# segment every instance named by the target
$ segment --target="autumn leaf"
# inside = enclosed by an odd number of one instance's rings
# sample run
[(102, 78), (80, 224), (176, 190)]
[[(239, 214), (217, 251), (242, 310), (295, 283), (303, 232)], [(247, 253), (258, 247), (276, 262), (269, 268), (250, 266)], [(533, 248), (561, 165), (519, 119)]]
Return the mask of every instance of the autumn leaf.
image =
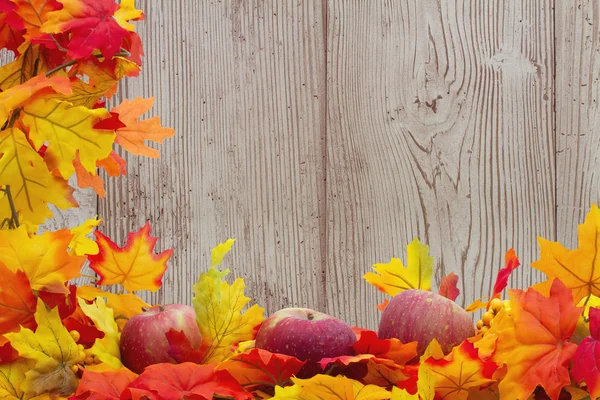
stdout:
[(119, 106), (113, 108), (111, 112), (118, 113), (120, 119), (126, 126), (115, 131), (117, 135), (115, 142), (132, 154), (145, 156), (155, 158), (159, 158), (159, 152), (145, 145), (143, 141), (150, 140), (161, 144), (164, 139), (174, 136), (175, 132), (172, 128), (166, 128), (161, 126), (160, 118), (156, 116), (146, 120), (140, 121), (138, 119), (151, 108), (154, 102), (154, 98), (146, 99), (139, 98), (132, 100), (125, 99)]
[(20, 359), (7, 364), (0, 365), (0, 399), (7, 400), (18, 400), (23, 399), (25, 394), (22, 390), (21, 387), (25, 378), (25, 373), (31, 368), (33, 363), (30, 360)]
[[(16, 29), (11, 26), (7, 21), (9, 14), (0, 9), (0, 48), (6, 48), (11, 51), (18, 53), (18, 49), (24, 40), (23, 36), (24, 32), (24, 29)], [(14, 3), (8, 2), (8, 4), (11, 8), (14, 7)]]
[(96, 242), (87, 237), (102, 221), (102, 219), (95, 219), (90, 219), (81, 224), (81, 225), (70, 230), (73, 236), (69, 244), (69, 248), (78, 256), (98, 254), (99, 250), (98, 246)]
[(3, 281), (0, 287), (0, 344), (3, 345), (7, 341), (1, 335), (5, 333), (18, 330), (20, 326), (32, 329), (35, 325), (34, 315), (37, 301), (32, 291), (29, 281), (22, 270), (12, 271), (0, 262), (0, 276), (2, 276)]
[(123, 28), (129, 31), (133, 31), (136, 26), (128, 22), (132, 20), (135, 21), (140, 20), (144, 18), (144, 14), (142, 11), (135, 8), (134, 0), (121, 0), (119, 9), (114, 13), (114, 17), (118, 24)]
[(22, 390), (27, 393), (41, 394), (47, 392), (63, 395), (69, 395), (75, 391), (78, 381), (71, 367), (83, 360), (84, 354), (78, 350), (77, 345), (61, 322), (57, 307), (49, 310), (42, 300), (38, 299), (37, 307), (35, 315), (37, 326), (35, 333), (29, 329), (22, 327), (18, 333), (9, 333), (5, 335), (13, 347), (18, 351), (20, 356), (35, 362), (34, 367), (26, 372), (26, 377), (21, 386)]
[(47, 20), (48, 16), (48, 13), (56, 10), (60, 8), (60, 4), (55, 0), (11, 0), (15, 6), (13, 17), (17, 19), (19, 24), (26, 30), (24, 37), (26, 41), (30, 42), (35, 39), (45, 36), (47, 35), (40, 31), (43, 22)]
[(356, 354), (372, 354), (378, 358), (389, 359), (400, 365), (404, 365), (405, 364), (417, 356), (417, 342), (412, 342), (404, 344), (400, 342), (400, 340), (394, 338), (390, 339), (379, 339), (376, 332), (368, 330), (362, 330), (360, 337), (352, 347)]
[(403, 389), (401, 389), (397, 387), (393, 387), (392, 392), (392, 396), (391, 394), (390, 400), (419, 400), (419, 395), (417, 394), (411, 394), (407, 391)]
[(442, 279), (439, 291), (439, 294), (453, 301), (460, 295), (460, 291), (457, 287), (459, 277), (452, 272), (444, 277)]
[(99, 288), (85, 285), (85, 286), (77, 286), (77, 296), (86, 300), (91, 301), (98, 297), (102, 297), (106, 299), (106, 305), (113, 310), (113, 314), (119, 328), (122, 329), (128, 319), (143, 312), (144, 308), (149, 309), (151, 306), (139, 297), (131, 293), (127, 293), (117, 294), (104, 291)]
[(79, 305), (82, 310), (94, 323), (99, 330), (104, 333), (104, 337), (95, 341), (94, 345), (90, 348), (90, 353), (96, 355), (100, 361), (109, 364), (112, 368), (117, 369), (123, 366), (120, 359), (120, 336), (118, 327), (114, 319), (113, 309), (107, 307), (103, 298), (98, 296), (92, 304), (87, 304), (84, 300), (79, 299)]
[(92, 347), (96, 340), (104, 337), (104, 333), (99, 330), (94, 324), (92, 320), (87, 316), (85, 314), (76, 301), (76, 308), (73, 313), (63, 320), (63, 324), (67, 329), (69, 331), (78, 331), (80, 336), (76, 342), (88, 348)]
[(569, 341), (575, 329), (577, 321), (582, 309), (573, 305), (572, 292), (557, 278), (552, 285), (549, 297), (545, 297), (531, 288), (525, 292), (518, 290), (509, 290), (511, 312), (512, 318), (504, 309), (495, 317), (493, 325), (483, 338), (475, 344), (482, 358), (490, 356), (497, 364), (507, 366), (507, 374), (499, 385), (501, 398), (526, 399), (538, 385), (543, 387), (551, 399), (558, 399), (561, 389), (570, 383), (568, 365), (576, 351), (577, 346)]
[[(30, 145), (22, 131), (16, 128), (0, 131), (0, 186), (9, 186), (16, 211), (21, 214), (24, 220), (34, 224), (42, 223), (53, 214), (48, 208), (48, 204), (53, 204), (62, 210), (79, 205), (72, 196), (73, 189), (68, 187), (62, 179), (53, 176), (48, 170), (42, 158)], [(0, 217), (9, 217), (11, 209), (7, 199), (3, 198), (0, 201)]]
[(69, 317), (75, 312), (77, 308), (76, 285), (72, 284), (67, 286), (68, 293), (57, 293), (45, 291), (38, 291), (37, 296), (43, 300), (47, 307), (52, 308), (58, 308), (60, 318), (63, 320)]
[(113, 16), (120, 6), (112, 0), (59, 0), (64, 7), (60, 10), (49, 13), (47, 22), (42, 26), (41, 31), (47, 33), (57, 33), (70, 32), (71, 36), (68, 46), (68, 55), (75, 59), (88, 58), (97, 48), (105, 57), (110, 58), (119, 52), (123, 39), (128, 36), (128, 31), (121, 27)]
[(573, 293), (573, 300), (575, 305), (583, 298), (590, 294), (600, 296), (600, 209), (594, 204), (586, 217), (585, 222), (578, 227), (578, 248), (574, 250), (568, 250), (559, 243), (548, 241), (542, 238), (538, 238), (540, 249), (540, 259), (532, 264), (533, 267), (544, 272), (548, 277), (550, 281), (558, 277)]
[(173, 364), (163, 363), (148, 366), (140, 376), (128, 385), (120, 398), (124, 400), (146, 398), (160, 400), (181, 399), (185, 398), (196, 399), (212, 399), (215, 394), (223, 397), (231, 397), (241, 400), (255, 399), (250, 393), (245, 392), (236, 380), (226, 371), (214, 371), (214, 364), (200, 365), (192, 363)]
[(30, 79), (22, 84), (0, 93), (0, 126), (7, 119), (12, 110), (34, 99), (40, 95), (48, 93), (54, 93), (71, 94), (71, 84), (68, 78), (60, 76), (55, 76), (47, 78), (42, 74)]
[(48, 71), (48, 62), (46, 59), (46, 55), (41, 51), (39, 45), (30, 45), (24, 52), (13, 61), (0, 67), (0, 90), (5, 91), (26, 82), (33, 77)]
[(204, 358), (204, 352), (192, 345), (185, 333), (181, 330), (176, 330), (172, 327), (165, 335), (167, 341), (169, 346), (168, 351), (168, 356), (172, 358), (176, 363), (191, 362), (199, 364), (203, 362)]
[(172, 254), (172, 249), (166, 250), (159, 254), (154, 254), (153, 250), (157, 239), (150, 235), (150, 226), (148, 222), (140, 231), (129, 234), (126, 245), (121, 248), (99, 231), (95, 231), (96, 241), (99, 247), (99, 254), (87, 256), (90, 262), (90, 268), (99, 275), (98, 285), (105, 285), (121, 284), (128, 291), (148, 290), (154, 292), (158, 290), (162, 284), (162, 278), (167, 268), (167, 262)]
[(369, 272), (363, 276), (366, 281), (376, 287), (382, 292), (387, 294), (393, 296), (405, 290), (414, 289), (430, 290), (433, 271), (433, 259), (429, 254), (428, 246), (422, 244), (417, 238), (407, 246), (408, 260), (408, 267), (404, 266), (401, 260), (394, 258), (387, 264), (374, 264), (375, 273)]
[(448, 398), (460, 400), (467, 400), (473, 388), (479, 388), (493, 382), (492, 376), (497, 367), (496, 363), (489, 361), (485, 362), (480, 359), (477, 352), (472, 343), (464, 341), (461, 345), (454, 347), (449, 355), (440, 359), (432, 357), (424, 359), (419, 368), (419, 393), (422, 394), (423, 400), (433, 400), (432, 391), (423, 386), (429, 386), (441, 398)]
[(111, 116), (106, 109), (91, 109), (81, 106), (73, 106), (67, 102), (55, 100), (48, 100), (41, 98), (23, 107), (23, 123), (30, 128), (29, 137), (38, 149), (45, 143), (49, 143), (48, 150), (58, 161), (58, 170), (65, 179), (69, 178), (75, 171), (73, 163), (77, 155), (86, 171), (95, 174), (98, 160), (108, 157), (112, 150), (112, 146), (115, 140), (115, 133), (111, 131), (95, 129), (94, 125), (98, 122)]
[(230, 252), (236, 239), (230, 239), (225, 242), (218, 245), (212, 249), (211, 254), (211, 267), (216, 267), (220, 265), (226, 254)]
[(110, 371), (98, 372), (91, 371), (87, 369), (85, 370), (72, 400), (116, 400), (120, 399), (121, 394), (130, 383), (139, 376), (126, 368), (123, 367), (118, 369)]
[(600, 398), (600, 309), (592, 308), (589, 311), (590, 319), (590, 336), (586, 338), (580, 343), (574, 356), (574, 363), (571, 371), (574, 378), (580, 383), (584, 380), (592, 399)]
[(202, 344), (201, 348), (205, 354), (204, 363), (226, 361), (232, 354), (232, 346), (239, 342), (254, 339), (256, 327), (261, 324), (264, 319), (263, 315), (264, 309), (255, 304), (244, 312), (243, 311), (251, 299), (244, 295), (245, 283), (241, 278), (236, 279), (231, 286), (222, 279), (229, 274), (229, 269), (221, 272), (212, 266), (209, 271), (201, 274), (200, 278), (193, 287), (195, 296), (192, 301), (197, 316), (197, 320), (202, 338)]
[(286, 387), (277, 386), (275, 389), (275, 395), (272, 399), (283, 400), (355, 400), (366, 400), (389, 399), (392, 393), (376, 385), (364, 385), (361, 383), (343, 376), (334, 377), (326, 375), (317, 375), (309, 379), (304, 379), (292, 378), (294, 385)]
[(296, 375), (305, 362), (293, 357), (281, 354), (274, 354), (262, 349), (253, 349), (246, 353), (237, 355), (224, 362), (217, 365), (215, 370), (225, 370), (231, 373), (234, 378), (245, 388), (257, 388), (262, 386), (273, 387), (279, 385), (283, 386), (291, 377)]
[(67, 229), (56, 231), (47, 231), (40, 235), (29, 236), (23, 225), (17, 229), (8, 231), (0, 231), (0, 263), (4, 263), (11, 271), (15, 272), (19, 270), (23, 271), (29, 280), (32, 289), (61, 293), (69, 293), (64, 283), (81, 275), (80, 270), (86, 258), (68, 254), (68, 246), (72, 239), (72, 233)]

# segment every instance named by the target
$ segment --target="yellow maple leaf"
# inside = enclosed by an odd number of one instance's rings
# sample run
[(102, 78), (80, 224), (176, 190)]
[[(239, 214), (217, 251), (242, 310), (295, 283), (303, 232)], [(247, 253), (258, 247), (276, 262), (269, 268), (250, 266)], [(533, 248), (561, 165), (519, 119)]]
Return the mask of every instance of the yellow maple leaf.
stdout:
[(401, 389), (395, 386), (392, 389), (392, 394), (390, 398), (390, 400), (419, 400), (419, 395), (417, 394), (412, 395), (408, 393), (405, 389)]
[(115, 12), (113, 16), (119, 25), (123, 28), (129, 31), (135, 31), (135, 26), (127, 21), (134, 20), (138, 20), (143, 19), (144, 15), (142, 11), (135, 8), (134, 0), (122, 0), (119, 9)]
[(233, 245), (236, 239), (228, 239), (227, 241), (218, 245), (212, 249), (211, 254), (211, 267), (215, 267), (220, 265), (225, 255), (231, 251)]
[(429, 256), (429, 247), (420, 243), (419, 239), (414, 239), (407, 247), (407, 261), (408, 266), (406, 268), (400, 259), (394, 258), (387, 264), (375, 264), (374, 267), (375, 272), (368, 272), (363, 277), (366, 281), (374, 286), (384, 293), (393, 296), (405, 290), (414, 289), (430, 290), (434, 264), (433, 257)]
[(102, 297), (97, 297), (93, 304), (88, 304), (82, 299), (78, 299), (79, 306), (85, 314), (93, 321), (96, 328), (105, 333), (102, 339), (96, 339), (90, 351), (90, 352), (98, 357), (100, 361), (106, 363), (115, 369), (121, 368), (123, 366), (120, 359), (120, 336), (118, 327), (114, 319), (113, 309), (107, 307)]
[[(72, 196), (73, 189), (69, 187), (63, 180), (54, 176), (49, 172), (43, 159), (30, 145), (22, 131), (16, 128), (12, 128), (0, 132), (0, 186), (9, 186), (16, 211), (22, 216), (23, 220), (35, 224), (43, 223), (46, 219), (52, 217), (52, 212), (48, 209), (48, 204), (53, 204), (62, 210), (79, 205)], [(11, 215), (11, 207), (6, 196), (0, 198), (0, 217), (5, 218)]]
[(64, 283), (81, 275), (80, 271), (85, 261), (85, 257), (69, 255), (67, 248), (73, 236), (67, 228), (57, 231), (47, 231), (40, 235), (29, 236), (24, 226), (22, 226), (17, 229), (8, 231), (0, 231), (0, 262), (6, 265), (11, 271), (15, 272), (19, 270), (23, 271), (29, 280), (33, 290), (44, 290), (59, 293), (69, 293)]
[(79, 226), (71, 229), (71, 232), (73, 236), (69, 245), (72, 252), (79, 256), (96, 254), (100, 251), (96, 242), (87, 237), (93, 230), (96, 227), (102, 222), (102, 219), (89, 219)]
[(30, 79), (24, 83), (13, 87), (6, 91), (0, 92), (0, 127), (6, 121), (11, 111), (29, 101), (36, 98), (35, 96), (38, 92), (50, 89), (55, 92), (65, 94), (71, 94), (71, 84), (68, 78), (60, 76), (54, 76), (47, 78), (42, 74)]
[(34, 364), (29, 360), (23, 359), (19, 359), (7, 364), (0, 365), (0, 399), (7, 400), (19, 400), (23, 398), (25, 393), (21, 390), (21, 386), (25, 378), (25, 374)]
[(126, 291), (148, 290), (153, 292), (158, 290), (162, 283), (162, 278), (167, 268), (167, 262), (172, 254), (172, 249), (166, 250), (159, 254), (154, 254), (153, 250), (157, 239), (150, 235), (150, 225), (146, 224), (140, 231), (129, 234), (126, 245), (121, 248), (99, 231), (95, 231), (96, 241), (99, 247), (99, 254), (87, 256), (90, 262), (90, 268), (99, 275), (98, 285), (105, 285), (121, 284)]
[(26, 328), (21, 328), (19, 332), (4, 335), (21, 357), (31, 360), (35, 363), (25, 374), (25, 379), (20, 386), (25, 393), (41, 394), (46, 393), (53, 393), (66, 396), (72, 394), (78, 385), (78, 379), (72, 370), (73, 366), (81, 362), (85, 355), (83, 351), (79, 351), (76, 343), (62, 323), (57, 307), (49, 309), (42, 300), (38, 299), (35, 317), (38, 326), (34, 332)]
[(209, 271), (202, 274), (193, 288), (195, 296), (192, 301), (197, 316), (197, 320), (202, 338), (201, 347), (205, 354), (203, 363), (221, 362), (233, 356), (232, 345), (240, 342), (254, 339), (255, 329), (264, 319), (263, 315), (264, 309), (255, 304), (244, 312), (242, 312), (251, 299), (244, 295), (245, 284), (242, 278), (238, 278), (231, 286), (222, 279), (229, 274), (229, 269), (221, 272), (212, 266)]
[(65, 180), (75, 173), (73, 162), (77, 155), (85, 169), (92, 174), (96, 174), (96, 165), (98, 161), (107, 157), (112, 151), (112, 146), (115, 140), (115, 132), (97, 129), (93, 128), (97, 122), (110, 117), (110, 113), (104, 108), (92, 109), (81, 106), (74, 106), (70, 103), (53, 99), (49, 100), (40, 98), (23, 107), (23, 123), (30, 128), (29, 137), (38, 149), (48, 141), (48, 150), (58, 161), (58, 169)]
[(110, 110), (119, 114), (119, 120), (123, 122), (126, 126), (116, 130), (117, 137), (114, 141), (130, 153), (155, 158), (159, 157), (158, 151), (147, 146), (143, 141), (150, 140), (161, 144), (164, 139), (174, 136), (175, 130), (161, 126), (160, 118), (156, 116), (146, 120), (138, 121), (138, 119), (151, 108), (154, 102), (154, 98), (144, 99), (139, 97), (133, 100), (126, 99), (118, 106)]
[(281, 400), (367, 400), (391, 399), (392, 393), (381, 387), (374, 385), (365, 385), (355, 380), (342, 376), (316, 375), (309, 379), (305, 379), (291, 378), (293, 385), (286, 387), (276, 386), (274, 399)]
[(39, 51), (39, 45), (34, 45), (28, 44), (25, 50), (12, 62), (0, 67), (0, 89), (4, 91), (26, 82), (37, 75), (42, 74), (48, 71), (48, 65), (45, 54)]
[(91, 301), (98, 297), (102, 297), (106, 299), (106, 305), (114, 310), (113, 314), (119, 328), (122, 329), (128, 319), (138, 314), (142, 313), (144, 308), (149, 309), (151, 306), (139, 297), (131, 293), (116, 294), (104, 291), (99, 288), (85, 285), (85, 286), (77, 286), (77, 296), (86, 300)]
[(568, 250), (559, 243), (546, 240), (538, 237), (540, 248), (540, 259), (532, 264), (532, 267), (544, 272), (549, 277), (548, 282), (558, 277), (573, 293), (573, 300), (576, 305), (583, 298), (590, 295), (600, 296), (600, 210), (595, 203), (585, 218), (585, 223), (578, 226), (578, 248), (574, 250)]

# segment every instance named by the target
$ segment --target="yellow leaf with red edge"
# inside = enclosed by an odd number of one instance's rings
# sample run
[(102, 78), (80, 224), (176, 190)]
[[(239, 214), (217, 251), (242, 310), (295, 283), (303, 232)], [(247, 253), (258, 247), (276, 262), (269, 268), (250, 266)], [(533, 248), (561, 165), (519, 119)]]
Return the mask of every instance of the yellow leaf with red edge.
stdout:
[(562, 388), (571, 383), (568, 367), (578, 346), (569, 341), (574, 332), (582, 308), (573, 306), (572, 292), (557, 278), (552, 285), (549, 297), (545, 297), (531, 288), (525, 292), (518, 290), (509, 290), (511, 311), (509, 316), (505, 310), (500, 311), (494, 319), (494, 323), (484, 337), (475, 344), (481, 357), (491, 356), (496, 363), (507, 366), (507, 373), (499, 385), (501, 398), (528, 398), (538, 385), (542, 386), (550, 398), (554, 400), (558, 398)]
[(342, 376), (317, 375), (309, 379), (305, 379), (291, 378), (293, 385), (286, 387), (277, 386), (275, 389), (275, 395), (272, 399), (281, 400), (368, 400), (391, 399), (392, 393), (381, 387), (374, 385), (364, 385), (358, 381)]
[(23, 123), (30, 128), (29, 137), (38, 149), (45, 143), (49, 143), (47, 151), (53, 155), (58, 161), (58, 170), (65, 179), (69, 178), (75, 171), (73, 163), (77, 155), (86, 171), (95, 174), (98, 160), (108, 157), (112, 151), (112, 146), (115, 140), (115, 135), (114, 131), (95, 129), (94, 125), (100, 121), (110, 117), (110, 113), (105, 108), (91, 109), (81, 106), (74, 106), (67, 102), (55, 100), (37, 99), (23, 108)]
[(251, 299), (244, 295), (245, 284), (242, 278), (238, 278), (230, 285), (222, 279), (229, 274), (229, 269), (221, 272), (212, 266), (208, 272), (202, 273), (198, 281), (194, 284), (193, 289), (195, 295), (192, 301), (196, 313), (196, 317), (202, 338), (201, 350), (205, 353), (203, 363), (220, 362), (229, 359), (233, 354), (233, 346), (240, 342), (254, 339), (257, 326), (261, 324), (264, 319), (263, 315), (264, 309), (255, 304), (243, 312)]
[(69, 293), (64, 283), (80, 276), (80, 271), (85, 261), (85, 257), (70, 255), (67, 250), (73, 236), (67, 228), (57, 231), (47, 231), (40, 235), (34, 235), (30, 237), (26, 231), (25, 227), (21, 226), (17, 229), (8, 231), (0, 231), (0, 262), (6, 265), (11, 271), (15, 272), (20, 270), (24, 272), (30, 282), (32, 289), (37, 290), (44, 290), (57, 293)]
[[(24, 133), (16, 128), (0, 131), (0, 186), (9, 186), (15, 209), (21, 215), (23, 220), (33, 224), (43, 223), (46, 219), (51, 217), (52, 213), (48, 207), (50, 203), (62, 209), (78, 206), (72, 195), (73, 189), (67, 186), (64, 180), (53, 176), (48, 170), (42, 158), (30, 145)], [(5, 195), (0, 200), (0, 222), (11, 215), (11, 207)]]
[(420, 243), (417, 238), (407, 246), (407, 267), (405, 267), (400, 259), (394, 258), (387, 264), (375, 264), (374, 267), (375, 272), (369, 272), (363, 276), (366, 281), (374, 286), (384, 293), (393, 296), (405, 290), (414, 289), (430, 290), (433, 271), (433, 258), (429, 254), (429, 247)]
[(550, 281), (555, 278), (560, 279), (573, 293), (573, 300), (575, 305), (583, 298), (590, 295), (600, 295), (600, 210), (595, 203), (585, 218), (585, 222), (578, 227), (578, 248), (574, 250), (568, 250), (559, 243), (546, 240), (542, 238), (538, 239), (540, 247), (540, 259), (532, 264), (532, 267), (542, 271), (548, 276)]
[(22, 270), (13, 271), (9, 270), (5, 265), (0, 262), (0, 274), (3, 280), (0, 286), (0, 345), (4, 344), (6, 340), (2, 335), (5, 333), (18, 330), (20, 325), (30, 329), (35, 326), (34, 316), (36, 305), (36, 298), (31, 288), (29, 281)]
[(144, 15), (142, 11), (135, 8), (134, 0), (121, 0), (119, 9), (115, 12), (114, 17), (118, 24), (123, 28), (129, 31), (135, 31), (135, 26), (127, 21), (134, 21), (139, 20), (144, 18)]
[[(454, 347), (449, 355), (440, 359), (433, 357), (424, 358), (419, 368), (419, 377), (426, 376), (426, 382), (418, 382), (420, 392), (430, 393), (424, 398), (431, 397), (431, 388), (439, 398), (448, 398), (460, 400), (467, 400), (472, 390), (481, 388), (495, 381), (491, 378), (497, 367), (496, 363), (489, 361), (485, 362), (480, 359), (477, 352), (472, 343), (465, 341), (458, 346)], [(430, 388), (424, 388), (425, 384)]]
[(22, 384), (25, 379), (25, 374), (34, 364), (29, 360), (23, 359), (19, 359), (7, 364), (0, 365), (0, 399), (7, 400), (20, 400), (24, 398), (27, 398), (21, 388)]
[(42, 300), (38, 299), (35, 317), (37, 324), (37, 328), (34, 332), (26, 328), (21, 328), (18, 333), (9, 333), (5, 335), (13, 347), (18, 351), (20, 356), (34, 362), (34, 366), (25, 373), (25, 379), (22, 383), (21, 388), (24, 392), (38, 394), (49, 392), (67, 396), (74, 392), (79, 381), (71, 368), (82, 361), (85, 354), (79, 351), (76, 343), (62, 323), (57, 307), (49, 310)]
[(87, 237), (102, 221), (102, 219), (89, 219), (77, 227), (70, 229), (73, 236), (69, 245), (72, 252), (79, 256), (97, 254), (99, 250), (98, 246), (96, 242)]
[(142, 313), (144, 309), (149, 309), (151, 306), (139, 297), (131, 293), (116, 294), (104, 291), (98, 287), (84, 285), (84, 286), (77, 286), (77, 296), (86, 300), (91, 301), (98, 297), (102, 297), (106, 299), (106, 305), (113, 310), (114, 319), (121, 330), (127, 321), (127, 320), (138, 314)]
[(158, 151), (147, 146), (144, 141), (148, 140), (160, 143), (165, 139), (174, 136), (175, 130), (161, 126), (160, 118), (156, 116), (146, 120), (140, 121), (138, 119), (151, 108), (154, 102), (154, 98), (145, 99), (139, 98), (131, 100), (126, 99), (118, 106), (110, 110), (111, 112), (118, 113), (120, 119), (126, 126), (116, 130), (117, 137), (114, 141), (130, 153), (155, 158), (159, 157)]
[(99, 231), (95, 231), (96, 241), (99, 247), (99, 254), (88, 256), (90, 263), (90, 268), (99, 275), (98, 285), (104, 285), (120, 284), (128, 291), (148, 290), (154, 292), (162, 286), (162, 278), (167, 268), (167, 262), (172, 254), (172, 249), (166, 250), (159, 254), (153, 252), (157, 239), (150, 235), (150, 226), (148, 222), (140, 231), (129, 234), (126, 245), (121, 248)]
[(47, 79), (43, 74), (35, 77), (18, 86), (15, 86), (6, 91), (0, 92), (0, 127), (6, 121), (11, 111), (17, 108), (41, 95), (52, 93), (71, 94), (71, 83), (68, 78), (60, 76), (54, 76)]
[(115, 369), (121, 368), (123, 366), (120, 359), (120, 338), (119, 329), (114, 319), (113, 309), (107, 307), (103, 298), (98, 296), (92, 304), (87, 304), (83, 299), (78, 299), (79, 305), (83, 312), (87, 316), (93, 321), (96, 328), (104, 333), (104, 338), (96, 339), (89, 353), (96, 355), (101, 362), (106, 363)]

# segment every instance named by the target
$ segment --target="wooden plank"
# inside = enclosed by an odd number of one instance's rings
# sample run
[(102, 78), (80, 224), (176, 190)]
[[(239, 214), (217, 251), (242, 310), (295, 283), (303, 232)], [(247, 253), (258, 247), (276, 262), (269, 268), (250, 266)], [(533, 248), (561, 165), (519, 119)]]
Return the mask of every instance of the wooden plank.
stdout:
[(537, 0), (444, 1), (428, 0), (352, 2), (329, 0), (327, 55), (328, 93), (327, 245), (328, 265), (328, 311), (355, 323), (375, 328), (380, 317), (374, 306), (382, 298), (359, 278), (376, 262), (388, 262), (392, 256), (406, 258), (405, 245), (416, 237), (429, 244), (436, 261), (435, 280), (437, 286), (442, 276), (452, 271), (459, 275), (463, 304), (490, 293), (497, 270), (503, 265), (505, 251), (514, 246), (525, 267), (514, 274), (512, 286), (526, 287), (540, 277), (526, 266), (537, 256), (536, 236), (555, 237), (555, 175), (552, 107), (553, 83), (553, 19), (552, 2)]
[(325, 132), (324, 29), (320, 2), (240, 1), (157, 1), (140, 1), (138, 7), (146, 11), (147, 19), (138, 26), (146, 49), (145, 65), (139, 79), (127, 81), (115, 99), (156, 96), (156, 103), (150, 115), (160, 115), (164, 125), (174, 127), (178, 135), (158, 147), (163, 155), (159, 161), (127, 156), (129, 177), (109, 180), (107, 198), (100, 201), (100, 215), (107, 220), (101, 229), (122, 244), (128, 231), (137, 230), (148, 220), (152, 226), (152, 234), (159, 237), (157, 249), (174, 247), (175, 251), (160, 292), (145, 297), (154, 303), (191, 302), (191, 285), (210, 264), (210, 248), (230, 237), (238, 238), (234, 250), (225, 263), (235, 276), (243, 277), (247, 285), (246, 293), (271, 312), (285, 306), (306, 306), (317, 309), (325, 309), (321, 239), (324, 234), (324, 209), (318, 198), (324, 198), (324, 169), (321, 152)]
[[(74, 193), (74, 198), (79, 202), (79, 207), (65, 210), (60, 210), (53, 206), (50, 207), (53, 212), (53, 217), (40, 227), (40, 231), (51, 230), (55, 230), (74, 227), (79, 225), (86, 220), (95, 217), (97, 212), (97, 197), (95, 193), (92, 189), (79, 190), (77, 187), (75, 175), (69, 181), (70, 185), (77, 189)], [(14, 60), (14, 56), (12, 52), (4, 50), (0, 50), (0, 65), (4, 65)]]
[(577, 224), (583, 223), (585, 216), (592, 204), (600, 202), (600, 107), (599, 103), (600, 87), (600, 8), (598, 1), (580, 0), (565, 2), (557, 2), (556, 9), (556, 152), (557, 174), (557, 238), (568, 248), (577, 247)]

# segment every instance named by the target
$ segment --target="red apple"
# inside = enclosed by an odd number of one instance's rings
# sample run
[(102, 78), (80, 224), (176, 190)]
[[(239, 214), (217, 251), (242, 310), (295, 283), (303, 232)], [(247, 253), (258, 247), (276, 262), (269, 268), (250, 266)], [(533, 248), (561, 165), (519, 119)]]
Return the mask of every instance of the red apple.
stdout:
[(123, 328), (120, 341), (120, 348), (122, 363), (132, 371), (139, 374), (149, 365), (160, 363), (177, 363), (168, 354), (169, 344), (165, 335), (171, 328), (184, 333), (193, 347), (198, 348), (201, 342), (201, 337), (196, 320), (196, 314), (194, 308), (188, 305), (178, 304), (168, 304), (154, 307), (129, 319)]
[(421, 356), (427, 347), (434, 338), (439, 342), (444, 352), (448, 353), (453, 347), (459, 344), (464, 340), (474, 335), (474, 328), (472, 320), (466, 311), (453, 301), (432, 292), (414, 289), (401, 292), (392, 299), (383, 312), (380, 322), (378, 336), (382, 339), (396, 338), (405, 343), (418, 341), (417, 353)]
[(355, 334), (349, 325), (342, 321), (326, 314), (305, 308), (285, 308), (273, 314), (263, 322), (257, 333), (255, 344), (257, 348), (276, 353), (292, 356), (307, 362), (297, 376), (303, 378), (311, 376), (323, 370), (317, 364), (322, 358), (335, 357), (351, 354), (351, 347), (357, 340)]

